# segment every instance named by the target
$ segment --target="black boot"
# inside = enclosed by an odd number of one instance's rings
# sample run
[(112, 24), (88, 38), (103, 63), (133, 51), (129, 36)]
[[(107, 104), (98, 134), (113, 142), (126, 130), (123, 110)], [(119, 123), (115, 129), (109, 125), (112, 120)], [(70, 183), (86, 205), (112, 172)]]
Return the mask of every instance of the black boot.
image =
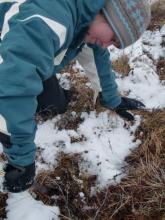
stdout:
[(34, 163), (27, 166), (21, 167), (23, 166), (18, 166), (10, 164), (7, 164), (5, 168), (4, 167), (5, 175), (5, 180), (3, 184), (4, 186), (4, 190), (6, 190), (10, 192), (16, 193), (24, 191), (31, 187), (34, 181), (35, 173), (35, 163)]

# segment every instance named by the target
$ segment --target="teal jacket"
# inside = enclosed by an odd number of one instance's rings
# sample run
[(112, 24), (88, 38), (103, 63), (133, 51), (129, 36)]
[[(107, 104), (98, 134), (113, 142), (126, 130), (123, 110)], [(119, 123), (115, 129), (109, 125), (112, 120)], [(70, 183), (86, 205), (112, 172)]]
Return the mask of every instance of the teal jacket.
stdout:
[[(9, 148), (4, 148), (10, 162), (14, 164), (24, 166), (34, 162), (36, 148), (34, 142), (36, 129), (35, 116), (37, 105), (37, 101), (36, 97), (42, 92), (44, 86), (42, 82), (58, 72), (71, 60), (79, 53), (84, 45), (83, 40), (83, 36), (89, 25), (96, 15), (104, 6), (106, 0), (18, 0), (8, 1), (3, 0), (0, 3), (0, 29), (1, 35), (0, 58), (0, 113), (6, 121), (8, 133), (10, 133), (12, 146)], [(113, 108), (120, 104), (121, 99), (118, 93), (114, 75), (111, 68), (109, 53), (107, 49), (103, 49), (97, 46), (92, 46), (93, 52), (102, 90), (102, 96), (107, 106)]]

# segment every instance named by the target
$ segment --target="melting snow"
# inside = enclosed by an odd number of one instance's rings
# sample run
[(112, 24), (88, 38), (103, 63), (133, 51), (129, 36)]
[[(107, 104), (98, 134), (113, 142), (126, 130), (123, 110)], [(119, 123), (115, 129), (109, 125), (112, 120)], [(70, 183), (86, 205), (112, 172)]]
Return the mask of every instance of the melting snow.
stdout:
[(38, 201), (37, 201), (31, 196), (29, 192), (23, 192), (21, 193), (13, 193), (9, 194), (9, 197), (7, 201), (7, 220), (37, 220), (35, 219), (44, 220), (58, 220), (59, 210), (57, 207), (49, 206), (44, 205), (42, 202)]

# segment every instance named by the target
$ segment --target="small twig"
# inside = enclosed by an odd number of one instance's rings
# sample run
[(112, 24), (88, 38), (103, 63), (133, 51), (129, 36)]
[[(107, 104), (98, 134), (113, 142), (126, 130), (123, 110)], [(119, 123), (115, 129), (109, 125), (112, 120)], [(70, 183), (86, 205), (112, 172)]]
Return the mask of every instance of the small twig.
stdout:
[(109, 219), (112, 219), (115, 214), (118, 213), (119, 210), (128, 203), (129, 199), (129, 198), (124, 202), (126, 203), (121, 204), (114, 212), (110, 217)]
[(65, 216), (62, 214), (59, 215), (67, 220), (74, 220), (70, 218)]
[(69, 194), (68, 189), (68, 182), (66, 185), (66, 200), (65, 198), (66, 202), (66, 207), (68, 211), (69, 216), (71, 216), (70, 209), (69, 208), (69, 204), (68, 206), (69, 202), (68, 195)]
[(101, 205), (97, 211), (94, 218), (93, 219), (93, 220), (97, 220), (96, 219), (101, 209), (104, 205), (106, 201), (109, 189), (107, 189), (106, 192), (105, 197), (102, 204)]

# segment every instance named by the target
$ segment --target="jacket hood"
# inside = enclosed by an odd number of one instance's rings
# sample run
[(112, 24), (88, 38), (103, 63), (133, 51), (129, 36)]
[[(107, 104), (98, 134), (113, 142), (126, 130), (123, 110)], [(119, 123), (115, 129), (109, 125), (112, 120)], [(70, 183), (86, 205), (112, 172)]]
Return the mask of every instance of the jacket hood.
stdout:
[(82, 28), (88, 26), (90, 23), (103, 7), (104, 7), (106, 0), (75, 0), (77, 8), (78, 21), (77, 26), (78, 27)]

